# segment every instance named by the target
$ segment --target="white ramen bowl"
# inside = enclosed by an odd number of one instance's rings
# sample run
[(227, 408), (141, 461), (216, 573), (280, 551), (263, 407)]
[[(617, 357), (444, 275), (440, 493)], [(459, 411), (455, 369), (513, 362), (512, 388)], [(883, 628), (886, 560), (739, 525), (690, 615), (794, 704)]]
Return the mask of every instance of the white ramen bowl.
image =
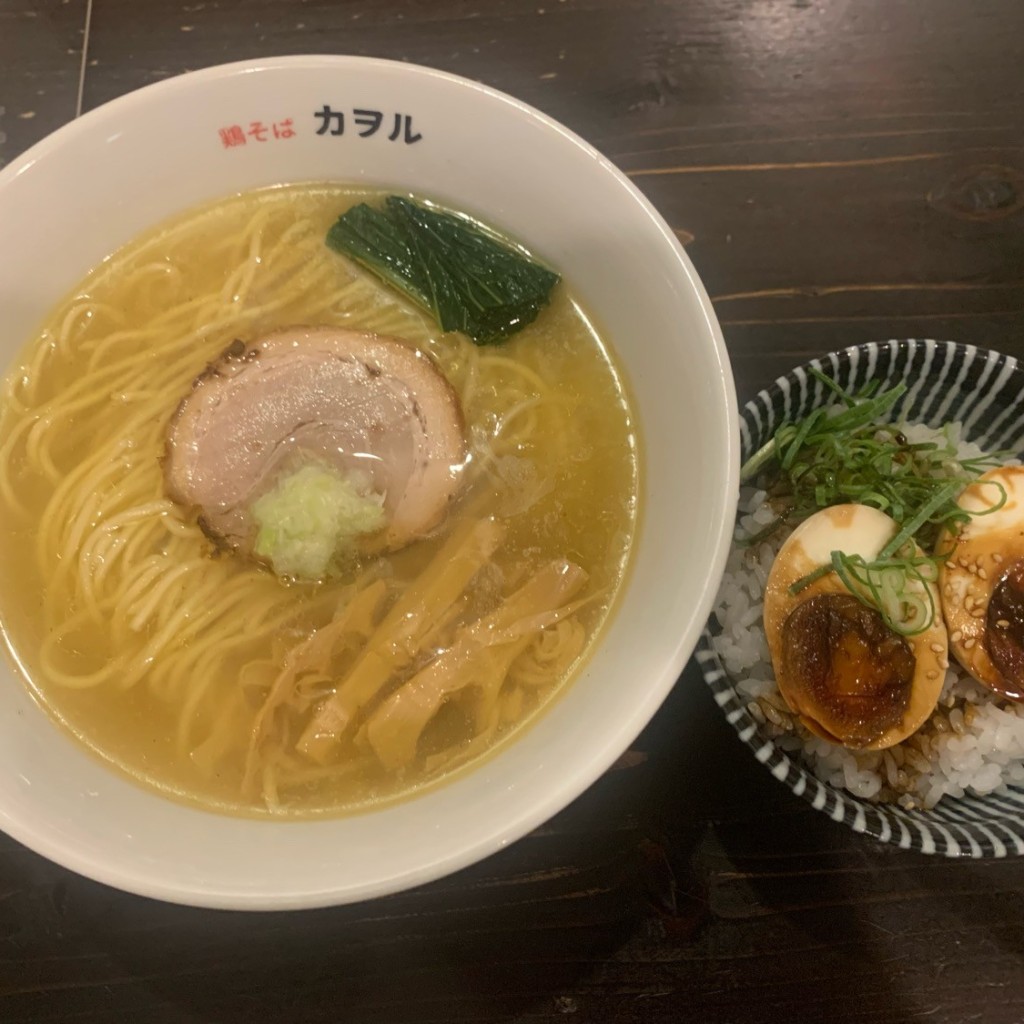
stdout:
[[(455, 780), (392, 806), (332, 820), (277, 822), (220, 815), (171, 801), (113, 771), (71, 739), (35, 702), (10, 664), (0, 662), (0, 828), (38, 853), (91, 878), (149, 897), (216, 908), (279, 909), (339, 904), (422, 884), (481, 859), (525, 834), (564, 807), (605, 771), (655, 713), (694, 649), (723, 570), (736, 503), (739, 444), (735, 395), (723, 340), (706, 293), (673, 232), (623, 174), (566, 128), (510, 97), (458, 77), (403, 63), (333, 56), (300, 56), (227, 65), (168, 80), (113, 101), (54, 133), (0, 172), (0, 357), (6, 367), (54, 305), (105, 256), (173, 213), (243, 190), (289, 182), (338, 180), (424, 194), (509, 231), (561, 272), (609, 340), (629, 383), (644, 445), (641, 528), (625, 590), (597, 649), (568, 690), (513, 742)], [(353, 108), (380, 110), (384, 124), (373, 136), (353, 121)], [(256, 121), (267, 127), (264, 140), (240, 134)]]

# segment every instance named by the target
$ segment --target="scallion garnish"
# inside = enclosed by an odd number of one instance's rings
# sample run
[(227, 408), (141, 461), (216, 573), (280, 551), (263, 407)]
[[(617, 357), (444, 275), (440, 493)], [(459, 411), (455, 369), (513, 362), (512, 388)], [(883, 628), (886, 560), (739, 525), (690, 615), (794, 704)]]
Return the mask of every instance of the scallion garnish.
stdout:
[[(896, 544), (899, 548), (910, 535), (923, 548), (930, 551), (943, 527), (953, 533), (972, 516), (957, 505), (956, 496), (987, 469), (1002, 464), (1009, 452), (961, 460), (949, 432), (944, 432), (944, 442), (910, 442), (898, 424), (884, 422), (907, 389), (903, 383), (876, 394), (876, 381), (855, 395), (846, 392), (820, 371), (810, 371), (836, 394), (837, 403), (816, 409), (801, 421), (780, 425), (773, 438), (744, 464), (740, 478), (748, 482), (775, 464), (768, 495), (781, 510), (776, 526), (794, 525), (822, 508), (845, 503), (865, 504), (885, 512), (901, 525), (914, 524)], [(1003, 505), (1004, 496), (992, 510)]]
[[(910, 636), (928, 629), (937, 613), (928, 583), (937, 579), (939, 564), (949, 553), (919, 554), (919, 549), (932, 552), (943, 529), (954, 535), (973, 516), (956, 504), (958, 495), (988, 469), (1000, 465), (1010, 453), (1001, 452), (975, 458), (961, 459), (949, 430), (943, 430), (943, 442), (911, 442), (898, 424), (887, 422), (907, 387), (902, 382), (882, 392), (874, 381), (855, 394), (846, 392), (827, 376), (812, 368), (811, 373), (835, 394), (835, 403), (818, 408), (800, 421), (781, 425), (771, 440), (743, 465), (741, 479), (749, 482), (774, 466), (767, 488), (778, 515), (772, 523), (745, 540), (749, 544), (762, 541), (783, 526), (793, 526), (825, 507), (841, 504), (863, 504), (882, 510), (898, 523), (898, 530), (874, 560), (833, 550), (830, 563), (813, 570), (790, 586), (793, 595), (833, 571), (852, 594), (868, 607), (876, 608), (893, 631)], [(1001, 508), (1007, 499), (1004, 488), (994, 482), (1000, 493), (985, 514)]]
[(832, 552), (832, 567), (846, 588), (866, 606), (877, 609), (886, 623), (897, 633), (907, 636), (918, 634), (930, 628), (936, 614), (935, 601), (930, 584), (937, 579), (937, 559), (915, 554), (913, 545), (909, 545), (901, 556), (882, 557), (869, 561), (858, 555), (849, 555), (836, 551)]

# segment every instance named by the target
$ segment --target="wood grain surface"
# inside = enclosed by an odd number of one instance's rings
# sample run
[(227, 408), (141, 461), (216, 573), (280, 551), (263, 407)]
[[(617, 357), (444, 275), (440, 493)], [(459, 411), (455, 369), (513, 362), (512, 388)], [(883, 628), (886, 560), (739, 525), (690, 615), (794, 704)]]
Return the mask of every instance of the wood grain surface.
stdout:
[[(234, 0), (152, 3), (135, 0), (0, 0), (0, 165), (76, 114), (145, 84), (197, 67), (248, 57), (301, 52), (363, 53), (433, 65), (505, 89), (568, 124), (628, 172), (682, 238), (716, 304), (743, 399), (798, 361), (853, 342), (891, 337), (935, 337), (974, 342), (1024, 357), (1024, 6), (1017, 0), (491, 0)], [(189, 910), (131, 897), (76, 877), (0, 836), (0, 1022), (415, 1022), (527, 1022), (826, 1021), (1008, 1024), (1024, 1020), (1024, 861), (964, 863), (907, 854), (852, 834), (792, 796), (764, 772), (725, 724), (692, 664), (658, 715), (619, 764), (562, 814), (503, 853), (434, 885), (357, 906), (304, 913), (247, 915)]]

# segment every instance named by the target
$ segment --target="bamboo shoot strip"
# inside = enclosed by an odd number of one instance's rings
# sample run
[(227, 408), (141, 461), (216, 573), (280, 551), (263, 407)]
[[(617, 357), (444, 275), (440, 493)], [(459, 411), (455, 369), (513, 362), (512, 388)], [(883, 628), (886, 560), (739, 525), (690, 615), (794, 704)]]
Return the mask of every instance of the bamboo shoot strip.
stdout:
[(319, 763), (325, 762), (358, 711), (373, 698), (393, 674), (409, 665), (420, 649), (423, 639), (460, 596), (472, 578), (490, 559), (504, 537), (505, 527), (492, 517), (468, 521), (457, 528), (428, 566), (398, 600), (370, 638), (345, 679), (319, 709), (299, 739), (298, 750)]
[(383, 765), (390, 770), (402, 767), (414, 760), (420, 735), (446, 698), (469, 685), (481, 686), (495, 699), (513, 661), (529, 644), (537, 633), (575, 612), (577, 605), (564, 606), (585, 584), (588, 578), (585, 571), (573, 563), (558, 560), (541, 569), (495, 610), (461, 629), (451, 647), (437, 657), (393, 694), (373, 713), (367, 724), (367, 739)]
[(387, 584), (382, 580), (377, 580), (356, 591), (331, 622), (317, 630), (304, 641), (286, 653), (281, 670), (274, 681), (254, 722), (247, 756), (243, 787), (246, 792), (251, 792), (259, 774), (261, 749), (271, 732), (276, 712), (293, 700), (296, 693), (296, 683), (301, 675), (312, 672), (323, 676), (327, 673), (338, 642), (345, 634), (354, 634), (363, 641), (371, 635), (374, 623), (387, 592)]

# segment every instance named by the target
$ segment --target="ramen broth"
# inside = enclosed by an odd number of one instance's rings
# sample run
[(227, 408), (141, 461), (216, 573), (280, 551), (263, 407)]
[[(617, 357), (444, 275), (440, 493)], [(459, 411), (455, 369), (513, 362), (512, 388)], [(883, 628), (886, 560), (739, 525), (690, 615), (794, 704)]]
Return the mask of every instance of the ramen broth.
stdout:
[[(380, 198), (363, 190), (302, 186), (246, 193), (173, 219), (105, 260), (55, 311), (6, 377), (0, 437), (0, 619), (8, 645), (38, 700), (86, 746), (130, 775), (168, 794), (219, 810), (296, 815), (336, 813), (403, 796), (476, 760), (524, 726), (573, 676), (607, 620), (625, 571), (637, 520), (638, 456), (636, 430), (614, 359), (562, 283), (536, 321), (500, 346), (476, 347), (460, 334), (445, 334), (422, 312), (327, 248), (323, 238), (338, 215), (353, 203)], [(468, 453), (464, 489), (439, 530), (399, 551), (362, 561), (341, 578), (318, 584), (286, 583), (258, 564), (215, 549), (190, 511), (168, 499), (161, 467), (167, 425), (194, 378), (235, 339), (249, 340), (294, 323), (332, 325), (397, 337), (430, 353), (461, 399)], [(452, 646), (463, 623), (492, 609), (551, 560), (568, 560), (586, 571), (587, 581), (561, 618), (522, 643), (499, 686), (470, 683), (445, 697), (417, 740), (414, 758), (385, 767), (367, 744), (366, 718), (434, 656)], [(326, 757), (308, 758), (296, 745), (390, 607), (411, 591), (452, 536), (475, 522), (500, 523), (502, 540), (415, 652), (372, 698)], [(297, 651), (372, 585), (379, 593), (361, 635), (345, 634), (324, 666), (287, 673)]]

